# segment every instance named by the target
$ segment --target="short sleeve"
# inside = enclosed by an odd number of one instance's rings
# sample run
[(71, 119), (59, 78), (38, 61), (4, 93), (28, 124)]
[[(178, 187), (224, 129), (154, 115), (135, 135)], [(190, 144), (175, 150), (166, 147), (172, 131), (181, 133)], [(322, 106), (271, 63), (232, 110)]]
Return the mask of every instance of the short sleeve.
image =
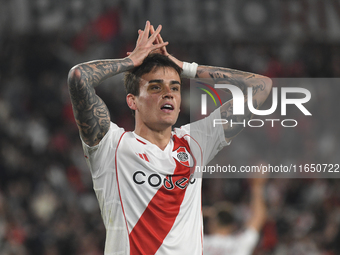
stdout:
[(241, 233), (241, 234), (235, 236), (235, 242), (240, 244), (242, 244), (237, 247), (237, 253), (235, 254), (240, 254), (251, 255), (257, 244), (259, 240), (259, 234), (255, 229), (251, 228), (248, 228), (242, 232)]
[(108, 131), (98, 145), (92, 147), (88, 145), (81, 139), (86, 162), (91, 172), (93, 179), (106, 169), (108, 169), (108, 165), (112, 165), (112, 160), (114, 160), (115, 150), (119, 141), (120, 136), (124, 133), (124, 129), (119, 127), (115, 124), (111, 122), (110, 127)]
[(235, 235), (234, 234), (226, 235), (204, 235), (204, 255), (230, 254), (237, 255), (251, 255), (253, 252), (258, 242), (259, 238), (259, 234), (256, 230), (251, 228), (248, 228), (242, 231)]
[(220, 108), (218, 108), (207, 117), (198, 121), (189, 124), (181, 127), (181, 131), (189, 134), (191, 138), (195, 140), (199, 145), (203, 153), (203, 158), (202, 165), (205, 165), (210, 162), (221, 149), (226, 146), (231, 144), (226, 142), (224, 134), (223, 125), (214, 125), (214, 119), (221, 119)]

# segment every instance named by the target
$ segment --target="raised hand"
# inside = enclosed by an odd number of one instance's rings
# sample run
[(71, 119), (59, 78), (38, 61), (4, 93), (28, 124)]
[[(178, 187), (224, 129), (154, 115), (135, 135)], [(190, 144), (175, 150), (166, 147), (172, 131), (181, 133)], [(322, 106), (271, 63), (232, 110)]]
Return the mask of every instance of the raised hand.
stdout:
[[(161, 24), (157, 27), (156, 32), (154, 29), (151, 25), (149, 21), (147, 21), (144, 30), (140, 30), (138, 31), (139, 35), (137, 41), (135, 49), (130, 53), (128, 58), (129, 58), (133, 61), (134, 65), (134, 66), (138, 66), (142, 64), (143, 61), (150, 53), (168, 45), (168, 42), (163, 42), (163, 39), (161, 43), (156, 43), (156, 37), (159, 42), (159, 38), (157, 38), (162, 28)], [(150, 34), (151, 31), (151, 36)]]
[[(167, 51), (166, 46), (163, 46), (160, 48), (155, 49), (152, 53), (157, 53), (167, 56), (169, 56), (169, 53)], [(158, 33), (154, 42), (154, 44), (163, 44), (164, 42), (160, 34), (161, 33)], [(155, 30), (152, 24), (150, 29), (151, 35), (155, 33)]]
[[(166, 45), (168, 45), (168, 41), (164, 43), (163, 39), (160, 34), (160, 33), (156, 31), (159, 29), (159, 26), (155, 32), (153, 25), (150, 25), (150, 32), (152, 36), (155, 35), (156, 35), (155, 39), (153, 42), (153, 44), (158, 46), (153, 50), (149, 53), (156, 53), (161, 54), (167, 56), (181, 68), (183, 68), (183, 62), (179, 60), (172, 55), (167, 52)], [(139, 36), (137, 40), (137, 46), (139, 42), (140, 43), (142, 36), (143, 35), (145, 30), (144, 31), (140, 29), (138, 31)], [(127, 56), (131, 56), (132, 52), (127, 52)]]

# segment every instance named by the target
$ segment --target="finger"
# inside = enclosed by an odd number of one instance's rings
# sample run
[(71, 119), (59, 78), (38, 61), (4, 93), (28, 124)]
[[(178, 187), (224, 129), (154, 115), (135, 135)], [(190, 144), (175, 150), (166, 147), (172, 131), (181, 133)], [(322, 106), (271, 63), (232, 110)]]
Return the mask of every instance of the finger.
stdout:
[[(151, 35), (155, 33), (154, 27), (155, 26), (151, 25), (150, 30)], [(157, 36), (154, 42), (155, 44), (159, 44), (160, 43), (158, 39), (158, 36)]]
[[(157, 43), (163, 43), (164, 42), (160, 34), (159, 32), (155, 40), (157, 40)], [(151, 35), (155, 33), (154, 27), (155, 26), (151, 25), (150, 30)]]
[[(168, 56), (169, 54), (167, 51), (166, 47), (164, 45), (161, 50), (162, 50), (164, 55)], [(159, 33), (157, 37), (160, 44), (165, 42), (163, 40), (163, 39)]]
[(155, 40), (155, 39), (160, 32), (162, 28), (162, 25), (160, 25), (156, 28), (158, 29), (150, 36), (149, 41), (150, 39), (153, 43)]
[(132, 52), (127, 52), (126, 54), (129, 56), (129, 54), (130, 56)]
[(162, 43), (153, 45), (153, 47), (151, 47), (151, 51), (162, 48), (163, 47), (169, 44), (167, 43), (169, 42), (166, 42)]
[[(163, 43), (164, 42), (160, 34), (157, 35), (158, 41), (159, 43)], [(167, 55), (167, 51), (165, 45), (162, 49), (165, 55)]]
[(159, 33), (157, 37), (159, 42), (159, 43), (163, 43), (164, 42), (160, 34)]
[(142, 38), (144, 31), (140, 29), (139, 28), (138, 33), (139, 35), (137, 41), (137, 46), (139, 44)]
[(141, 38), (141, 40), (145, 41), (146, 40), (148, 39), (150, 28), (150, 23), (147, 19), (143, 34)]

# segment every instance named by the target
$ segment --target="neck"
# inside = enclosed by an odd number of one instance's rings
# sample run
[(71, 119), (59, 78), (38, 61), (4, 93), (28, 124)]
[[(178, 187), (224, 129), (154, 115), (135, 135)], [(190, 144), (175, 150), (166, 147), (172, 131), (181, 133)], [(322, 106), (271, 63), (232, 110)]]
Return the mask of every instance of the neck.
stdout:
[(142, 137), (152, 143), (159, 147), (162, 150), (164, 150), (168, 144), (170, 140), (171, 136), (171, 125), (170, 127), (164, 130), (159, 131), (155, 130), (152, 130), (148, 128), (140, 128), (136, 127), (134, 132), (138, 135)]

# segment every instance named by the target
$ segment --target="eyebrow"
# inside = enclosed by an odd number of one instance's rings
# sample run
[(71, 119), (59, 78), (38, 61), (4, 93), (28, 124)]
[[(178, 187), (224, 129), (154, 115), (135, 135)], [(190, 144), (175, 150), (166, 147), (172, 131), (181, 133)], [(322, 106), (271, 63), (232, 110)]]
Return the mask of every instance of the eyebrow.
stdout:
[[(153, 79), (155, 80), (151, 80), (147, 83), (162, 83), (165, 81), (162, 79)], [(173, 84), (177, 84), (181, 85), (181, 83), (179, 81), (173, 80), (169, 83), (172, 85)]]

